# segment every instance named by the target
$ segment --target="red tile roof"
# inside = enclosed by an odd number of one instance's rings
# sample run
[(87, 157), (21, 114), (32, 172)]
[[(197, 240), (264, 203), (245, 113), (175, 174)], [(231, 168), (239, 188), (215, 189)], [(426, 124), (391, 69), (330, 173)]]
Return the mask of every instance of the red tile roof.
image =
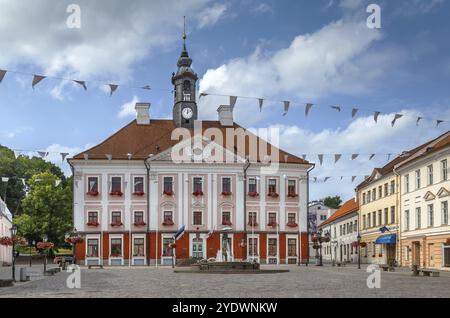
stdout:
[[(172, 131), (176, 128), (172, 120), (151, 120), (150, 125), (138, 125), (135, 120), (130, 123), (99, 144), (81, 153), (74, 156), (71, 160), (84, 160), (84, 155), (88, 154), (89, 160), (106, 160), (106, 155), (112, 155), (112, 160), (124, 160), (128, 159), (128, 154), (131, 154), (131, 160), (142, 160), (147, 158), (151, 154), (156, 155), (169, 149), (178, 143), (178, 140), (171, 140)], [(279, 150), (279, 162), (293, 164), (311, 164), (303, 159), (277, 148), (273, 147), (275, 151)], [(235, 123), (232, 127), (225, 127), (221, 125), (219, 121), (202, 121), (202, 125), (203, 131), (209, 128), (217, 128), (221, 130), (224, 136), (226, 136), (226, 128), (243, 128), (239, 125)], [(249, 145), (249, 139), (246, 138), (245, 154), (237, 154), (243, 157), (247, 156), (250, 149)], [(258, 139), (258, 148), (260, 139), (246, 130), (246, 132)], [(265, 158), (259, 158), (259, 153), (257, 159), (260, 163)], [(234, 153), (238, 153), (236, 148), (230, 150)], [(269, 151), (271, 147), (266, 147)], [(266, 142), (262, 141), (264, 146)]]
[(322, 227), (349, 214), (358, 211), (359, 207), (358, 201), (357, 200), (356, 202), (354, 198), (345, 202), (336, 212), (332, 214), (329, 218), (319, 225), (319, 227)]

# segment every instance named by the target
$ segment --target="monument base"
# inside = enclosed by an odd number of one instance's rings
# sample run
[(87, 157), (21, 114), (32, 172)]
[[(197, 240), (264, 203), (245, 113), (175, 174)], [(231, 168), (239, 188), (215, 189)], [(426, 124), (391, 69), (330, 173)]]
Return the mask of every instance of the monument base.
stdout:
[(202, 263), (193, 264), (190, 268), (182, 269), (175, 269), (174, 272), (177, 273), (184, 273), (215, 274), (257, 274), (280, 273), (289, 272), (289, 269), (261, 269), (259, 263), (247, 262), (200, 262)]

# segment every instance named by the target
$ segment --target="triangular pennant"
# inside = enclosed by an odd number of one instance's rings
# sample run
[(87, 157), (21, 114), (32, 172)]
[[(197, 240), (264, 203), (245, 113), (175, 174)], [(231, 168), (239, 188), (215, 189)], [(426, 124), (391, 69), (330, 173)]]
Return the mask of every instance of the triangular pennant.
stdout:
[(360, 155), (358, 154), (352, 154), (351, 159), (354, 160)]
[(41, 158), (45, 158), (48, 154), (48, 152), (41, 151), (37, 151), (37, 152)]
[(314, 179), (314, 182), (317, 182), (317, 177), (312, 178)]
[(5, 183), (9, 181), (9, 177), (3, 177), (1, 178), (3, 183), (4, 181)]
[(337, 110), (339, 112), (341, 112), (341, 107), (337, 106), (330, 106), (331, 108)]
[(308, 155), (304, 154), (301, 156), (303, 160), (305, 160), (307, 156)]
[(22, 183), (25, 188), (26, 184), (25, 178), (21, 178)]
[(373, 159), (375, 156), (375, 154), (371, 154), (369, 158), (369, 161)]
[(14, 150), (14, 155), (16, 160), (21, 154), (21, 151), (19, 150)]
[(388, 161), (390, 161), (390, 159), (392, 155), (393, 154), (388, 154), (387, 157), (388, 157)]
[(230, 96), (230, 105), (232, 109), (234, 108), (237, 100), (237, 96)]
[(342, 155), (343, 154), (335, 154), (335, 163), (336, 163), (341, 159)]
[(110, 96), (112, 96), (112, 94), (116, 91), (119, 86), (120, 85), (112, 84), (108, 84), (108, 85), (110, 89)]
[(318, 154), (318, 158), (319, 158), (320, 165), (322, 165), (323, 161), (323, 154)]
[(325, 183), (331, 178), (329, 177), (325, 177), (324, 182)]
[(3, 79), (7, 72), (8, 71), (4, 70), (0, 69), (0, 83), (1, 83)]
[(74, 82), (82, 86), (84, 90), (87, 90), (87, 87), (85, 81), (75, 80), (73, 80)]
[(133, 154), (129, 153), (127, 155), (128, 160), (131, 160), (132, 159), (132, 155)]
[(58, 187), (61, 183), (62, 181), (58, 179), (59, 180), (55, 180), (55, 186)]
[(68, 153), (60, 153), (62, 160), (62, 162), (64, 162), (66, 157), (70, 154)]
[(148, 85), (144, 85), (146, 86), (141, 87), (141, 89), (147, 90), (151, 90), (151, 87)]
[(394, 118), (391, 123), (391, 125), (393, 128), (397, 120), (403, 117), (403, 115), (399, 114), (395, 114)]
[(105, 155), (109, 162), (110, 161), (112, 160), (112, 155), (111, 154), (107, 154)]
[(41, 81), (46, 78), (46, 76), (38, 75), (33, 75), (32, 86), (33, 90), (35, 86), (36, 85)]
[(313, 105), (314, 104), (308, 103), (305, 105), (305, 117), (309, 115), (308, 114), (310, 111)]
[(354, 182), (356, 178), (356, 176), (352, 176), (352, 182)]
[(288, 155), (284, 155), (284, 161), (287, 162), (288, 160)]
[(422, 117), (418, 117), (416, 122), (416, 126), (419, 126), (419, 122), (423, 119)]
[(377, 111), (378, 112), (374, 112), (374, 121), (377, 123), (378, 118), (381, 113)]
[(437, 127), (442, 123), (445, 121), (441, 120), (436, 120), (436, 127)]
[(89, 158), (89, 156), (86, 152), (84, 155), (83, 153), (84, 160), (88, 160)]
[(209, 95), (206, 93), (202, 93), (199, 95), (199, 99), (202, 99), (200, 98), (204, 97)]
[(288, 114), (290, 103), (290, 101), (286, 101), (282, 102), (284, 103), (284, 111), (282, 115), (285, 116), (286, 116), (287, 112)]
[(263, 105), (264, 100), (260, 98), (258, 99), (259, 103), (259, 107), (261, 113)]
[(353, 108), (352, 111), (352, 118), (354, 118), (358, 112), (360, 110), (356, 108)]

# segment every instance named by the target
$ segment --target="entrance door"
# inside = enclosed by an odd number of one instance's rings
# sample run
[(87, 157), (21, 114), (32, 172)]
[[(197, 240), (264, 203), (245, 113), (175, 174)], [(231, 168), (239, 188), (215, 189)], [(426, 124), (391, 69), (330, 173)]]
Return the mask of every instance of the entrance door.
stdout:
[(193, 241), (192, 251), (192, 255), (194, 259), (202, 259), (204, 258), (203, 251), (203, 239), (199, 238), (194, 238)]
[(428, 244), (427, 250), (428, 256), (428, 266), (431, 267), (435, 267), (434, 256), (434, 244)]
[(420, 243), (418, 242), (413, 242), (413, 260), (412, 264), (415, 265), (420, 266)]
[(396, 258), (396, 245), (394, 244), (392, 245), (386, 245), (387, 259), (388, 264), (393, 264)]
[(444, 267), (450, 267), (450, 246), (446, 246), (443, 248), (444, 256)]

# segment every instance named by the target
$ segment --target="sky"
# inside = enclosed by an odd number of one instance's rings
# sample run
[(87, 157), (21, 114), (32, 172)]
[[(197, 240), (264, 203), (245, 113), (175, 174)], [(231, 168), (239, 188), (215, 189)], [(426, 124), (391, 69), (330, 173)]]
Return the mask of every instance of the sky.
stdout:
[[(450, 40), (449, 0), (415, 0), (377, 1), (349, 0), (297, 1), (277, 0), (211, 1), (207, 0), (161, 1), (80, 0), (62, 1), (41, 0), (31, 1), (0, 0), (0, 69), (17, 72), (8, 72), (0, 85), (0, 144), (16, 149), (49, 152), (47, 159), (57, 164), (68, 174), (70, 170), (67, 163), (62, 163), (58, 152), (67, 152), (73, 155), (100, 142), (135, 118), (134, 104), (138, 101), (151, 103), (151, 118), (170, 118), (173, 105), (171, 74), (175, 71), (182, 44), (183, 16), (187, 17), (187, 47), (199, 79), (199, 91), (218, 94), (257, 97), (267, 99), (260, 113), (257, 100), (238, 98), (234, 114), (235, 122), (250, 128), (278, 128), (280, 132), (280, 147), (296, 155), (308, 154), (306, 159), (317, 164), (310, 176), (319, 178), (317, 183), (311, 183), (310, 199), (319, 199), (328, 195), (339, 195), (344, 199), (352, 198), (356, 185), (375, 168), (387, 163), (389, 156), (412, 148), (449, 130), (450, 123), (446, 122), (436, 127), (436, 119), (450, 121)], [(199, 116), (203, 119), (217, 119), (217, 107), (228, 102), (226, 97), (207, 96), (199, 101)], [(376, 3), (381, 9), (381, 29), (367, 28), (367, 5)], [(53, 77), (86, 80), (88, 88), (86, 92), (79, 84), (49, 77), (32, 89), (30, 74), (45, 74)], [(71, 13), (66, 10), (71, 3), (80, 7), (81, 28), (68, 28), (66, 22)], [(112, 97), (104, 84), (117, 83), (121, 85)], [(291, 101), (289, 113), (283, 117), (283, 102)], [(405, 115), (392, 127), (391, 122), (397, 112)], [(304, 103), (315, 104), (306, 117)], [(373, 111), (382, 111), (377, 123), (373, 120)], [(360, 109), (355, 118), (350, 117), (352, 108)], [(332, 154), (344, 154), (336, 164)], [(319, 163), (317, 154), (325, 154), (323, 164)], [(330, 105), (341, 106), (341, 112), (331, 109)], [(153, 90), (138, 89), (149, 84)], [(416, 126), (417, 117), (425, 118)], [(351, 154), (361, 154), (352, 161)], [(353, 183), (350, 176), (358, 176)], [(367, 157), (378, 154), (371, 160)]]

